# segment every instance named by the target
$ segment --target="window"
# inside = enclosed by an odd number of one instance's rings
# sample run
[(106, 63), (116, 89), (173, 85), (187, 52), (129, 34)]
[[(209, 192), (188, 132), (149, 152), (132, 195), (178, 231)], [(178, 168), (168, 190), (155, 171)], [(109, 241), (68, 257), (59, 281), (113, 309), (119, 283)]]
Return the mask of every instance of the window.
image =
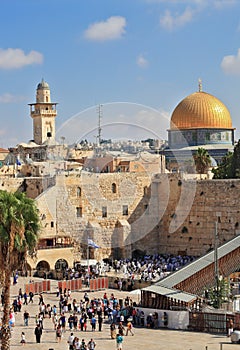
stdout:
[(77, 217), (82, 217), (82, 207), (77, 207), (76, 209), (76, 213)]
[(128, 215), (128, 205), (123, 205), (123, 215)]
[(54, 222), (52, 220), (51, 222), (51, 228), (55, 227), (54, 226)]
[(116, 193), (117, 189), (116, 184), (114, 183), (112, 183), (112, 193)]
[(107, 208), (108, 207), (104, 206), (102, 208), (102, 217), (105, 218), (107, 217)]
[(146, 185), (144, 188), (144, 195), (147, 195), (148, 193), (148, 187)]
[(53, 239), (47, 239), (46, 242), (46, 246), (53, 246)]
[(81, 197), (81, 188), (79, 186), (77, 189), (77, 197)]

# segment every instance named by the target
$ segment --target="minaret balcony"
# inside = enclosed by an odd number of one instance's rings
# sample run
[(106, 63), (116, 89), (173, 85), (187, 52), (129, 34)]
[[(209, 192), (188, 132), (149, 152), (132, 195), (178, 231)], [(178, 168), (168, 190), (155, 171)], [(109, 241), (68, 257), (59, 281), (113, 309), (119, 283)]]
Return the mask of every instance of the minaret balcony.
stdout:
[(52, 109), (53, 110), (47, 110), (43, 109), (45, 110), (37, 110), (31, 111), (31, 115), (32, 117), (39, 116), (39, 115), (42, 116), (47, 115), (51, 116), (55, 116), (57, 115), (57, 111)]

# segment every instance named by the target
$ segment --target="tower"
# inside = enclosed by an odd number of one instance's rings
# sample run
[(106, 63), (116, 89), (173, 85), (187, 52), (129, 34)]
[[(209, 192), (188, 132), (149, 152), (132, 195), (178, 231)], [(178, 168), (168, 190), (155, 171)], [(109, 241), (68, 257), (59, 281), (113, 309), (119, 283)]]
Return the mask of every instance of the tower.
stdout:
[(57, 116), (57, 112), (56, 107), (57, 103), (51, 103), (50, 89), (48, 84), (42, 79), (41, 83), (38, 84), (36, 92), (36, 103), (29, 104), (30, 108), (30, 114), (33, 119), (33, 137), (36, 144), (42, 145), (46, 141), (55, 141), (55, 117)]

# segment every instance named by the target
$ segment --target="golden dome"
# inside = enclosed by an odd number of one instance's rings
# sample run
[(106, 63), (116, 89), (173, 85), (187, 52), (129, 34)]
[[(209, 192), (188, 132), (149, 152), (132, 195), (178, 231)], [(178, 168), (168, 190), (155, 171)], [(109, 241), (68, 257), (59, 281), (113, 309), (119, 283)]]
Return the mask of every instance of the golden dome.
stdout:
[(172, 114), (170, 126), (170, 130), (183, 129), (207, 128), (228, 129), (232, 129), (232, 122), (230, 114), (228, 110), (224, 104), (218, 99), (212, 95), (201, 91), (192, 94), (188, 96), (179, 103), (175, 109)]

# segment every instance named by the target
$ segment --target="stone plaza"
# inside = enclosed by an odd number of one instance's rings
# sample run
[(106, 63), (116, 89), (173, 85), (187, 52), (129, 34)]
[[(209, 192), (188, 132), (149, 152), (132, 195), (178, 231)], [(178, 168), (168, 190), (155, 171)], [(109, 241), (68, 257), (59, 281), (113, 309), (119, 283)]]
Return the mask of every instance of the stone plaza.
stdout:
[[(142, 350), (150, 349), (173, 350), (218, 350), (223, 342), (228, 344), (222, 345), (222, 349), (231, 350), (236, 348), (236, 344), (231, 344), (229, 339), (224, 335), (217, 335), (167, 329), (151, 329), (136, 327), (134, 329), (134, 336), (129, 335), (124, 337), (123, 350), (137, 349)], [(21, 332), (25, 332), (26, 340), (25, 349), (40, 349), (47, 350), (51, 349), (58, 350), (64, 350), (69, 348), (67, 342), (70, 332), (67, 324), (60, 343), (57, 342), (54, 327), (51, 319), (45, 317), (43, 332), (40, 345), (36, 343), (34, 332), (36, 324), (35, 318), (39, 311), (39, 299), (37, 294), (33, 297), (34, 303), (22, 306), (22, 311), (15, 314), (16, 322), (12, 331), (11, 348), (17, 348), (22, 347), (20, 342), (21, 338)], [(92, 337), (97, 344), (96, 349), (101, 350), (109, 350), (116, 349), (116, 341), (110, 337), (110, 325), (108, 321), (104, 320), (102, 332), (99, 332), (97, 327), (95, 332), (92, 331), (89, 323), (86, 333), (79, 330), (72, 332), (81, 339), (85, 339), (87, 343)], [(102, 297), (105, 291), (109, 297), (112, 292), (119, 299), (125, 299), (126, 296), (130, 296), (128, 292), (111, 289), (92, 292), (89, 292), (90, 299), (97, 297)], [(58, 299), (56, 295), (57, 281), (51, 281), (51, 293), (43, 293), (44, 302), (51, 305), (58, 304)], [(16, 297), (20, 287), (24, 293), (24, 284), (29, 282), (29, 278), (20, 277), (17, 284), (11, 287), (11, 292), (12, 298)], [(72, 292), (72, 298), (76, 298), (77, 301), (82, 300), (85, 290), (77, 292)], [(30, 315), (29, 326), (24, 326), (23, 318), (23, 314), (26, 309)], [(136, 301), (137, 296), (131, 295), (131, 300)]]

